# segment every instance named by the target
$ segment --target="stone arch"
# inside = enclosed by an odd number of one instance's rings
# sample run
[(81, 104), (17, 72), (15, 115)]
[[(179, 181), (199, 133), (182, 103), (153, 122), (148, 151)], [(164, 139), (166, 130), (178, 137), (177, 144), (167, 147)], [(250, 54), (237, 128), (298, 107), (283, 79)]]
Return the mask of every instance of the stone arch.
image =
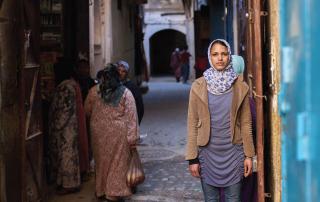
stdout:
[(147, 25), (144, 31), (145, 31), (144, 40), (144, 45), (147, 63), (148, 66), (149, 74), (151, 73), (150, 64), (150, 38), (157, 33), (166, 30), (174, 30), (181, 33), (186, 35), (186, 28), (184, 23), (180, 24), (173, 25), (167, 24), (154, 24), (156, 25), (147, 24)]
[(150, 71), (151, 75), (168, 75), (173, 74), (173, 70), (170, 65), (171, 57), (172, 52), (178, 47), (181, 51), (186, 43), (186, 35), (183, 33), (179, 31), (172, 29), (164, 29), (154, 34), (149, 38), (150, 50)]

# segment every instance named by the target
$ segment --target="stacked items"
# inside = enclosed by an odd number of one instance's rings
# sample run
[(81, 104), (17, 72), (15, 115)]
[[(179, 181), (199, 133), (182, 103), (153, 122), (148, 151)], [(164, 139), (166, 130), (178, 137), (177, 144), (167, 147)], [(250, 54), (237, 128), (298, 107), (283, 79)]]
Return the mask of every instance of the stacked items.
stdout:
[(41, 45), (42, 46), (52, 46), (56, 44), (61, 44), (62, 40), (62, 38), (61, 34), (55, 34), (51, 32), (43, 32), (41, 36), (40, 46)]
[(62, 9), (61, 1), (60, 3), (59, 0), (40, 0), (40, 10), (41, 12), (52, 11), (61, 11)]

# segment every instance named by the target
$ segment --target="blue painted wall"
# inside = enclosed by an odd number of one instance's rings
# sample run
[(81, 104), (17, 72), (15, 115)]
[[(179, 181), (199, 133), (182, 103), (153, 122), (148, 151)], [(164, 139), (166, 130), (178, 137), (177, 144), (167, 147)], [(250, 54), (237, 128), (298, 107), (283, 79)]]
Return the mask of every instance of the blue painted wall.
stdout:
[[(234, 47), (233, 40), (233, 7), (232, 0), (211, 0), (210, 5), (210, 16), (211, 36), (211, 41), (215, 39), (224, 39), (229, 42), (230, 45), (233, 53), (233, 45)], [(225, 7), (228, 7), (228, 12), (226, 16), (225, 15)]]
[(279, 0), (280, 17), (281, 57), (281, 88), (279, 96), (279, 112), (282, 118), (282, 202), (311, 202), (320, 201), (320, 160), (319, 156), (320, 152), (320, 77), (319, 79), (320, 71), (320, 14), (319, 10), (320, 4), (320, 0)]
[(228, 10), (227, 11), (227, 15), (226, 17), (227, 21), (225, 21), (226, 25), (225, 36), (225, 38), (229, 43), (233, 54), (234, 52), (234, 43), (233, 26), (233, 4), (232, 0), (225, 0), (225, 6), (226, 6)]
[(211, 0), (210, 3), (210, 19), (211, 37), (211, 41), (215, 39), (224, 39), (224, 19), (223, 21), (224, 15), (224, 10), (225, 12), (224, 5), (224, 0)]

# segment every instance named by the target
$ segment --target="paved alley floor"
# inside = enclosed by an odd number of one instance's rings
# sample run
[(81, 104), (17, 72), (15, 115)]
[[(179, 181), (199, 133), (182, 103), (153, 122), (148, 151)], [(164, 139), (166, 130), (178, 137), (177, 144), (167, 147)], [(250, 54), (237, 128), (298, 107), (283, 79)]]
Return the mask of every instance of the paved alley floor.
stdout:
[[(191, 84), (176, 83), (174, 78), (164, 77), (160, 78), (154, 78), (148, 83), (149, 87), (148, 93), (143, 96), (145, 108), (145, 113), (140, 126), (140, 134), (148, 133), (148, 138), (137, 147), (141, 158), (146, 175), (146, 179), (144, 183), (138, 186), (138, 190), (137, 194), (123, 197), (126, 202), (144, 202), (165, 201), (170, 202), (187, 201), (191, 202), (196, 201), (204, 201), (200, 181), (199, 179), (193, 178), (189, 172), (188, 164), (185, 160), (185, 155), (187, 135), (187, 116), (189, 95)], [(92, 174), (89, 182), (83, 183), (80, 192), (64, 196), (55, 196), (52, 201), (57, 202), (99, 202), (100, 200), (95, 197), (95, 188), (94, 175)]]

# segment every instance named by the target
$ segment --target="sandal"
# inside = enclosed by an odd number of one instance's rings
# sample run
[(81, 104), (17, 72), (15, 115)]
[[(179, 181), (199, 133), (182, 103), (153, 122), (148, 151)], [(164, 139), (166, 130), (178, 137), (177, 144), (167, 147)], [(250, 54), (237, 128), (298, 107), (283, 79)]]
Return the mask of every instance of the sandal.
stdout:
[(64, 195), (72, 193), (74, 193), (80, 190), (79, 188), (63, 188), (61, 189), (57, 191), (56, 190), (56, 195)]
[[(121, 198), (114, 196), (105, 196), (105, 199), (109, 202), (124, 202), (125, 200)], [(113, 199), (115, 200), (112, 200)]]
[(105, 198), (107, 202), (125, 202), (125, 200), (121, 198), (116, 201), (115, 201)]

